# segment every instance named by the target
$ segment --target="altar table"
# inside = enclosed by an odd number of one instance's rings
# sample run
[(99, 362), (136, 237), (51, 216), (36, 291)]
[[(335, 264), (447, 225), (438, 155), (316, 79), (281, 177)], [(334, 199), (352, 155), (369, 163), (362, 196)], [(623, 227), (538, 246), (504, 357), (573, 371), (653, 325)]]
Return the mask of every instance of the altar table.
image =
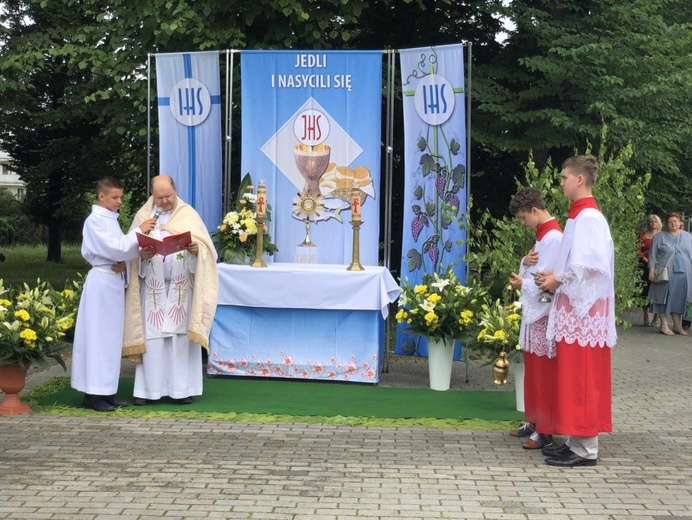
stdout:
[(398, 285), (385, 267), (365, 266), (365, 271), (347, 271), (344, 265), (327, 265), (276, 263), (264, 268), (225, 264), (219, 264), (219, 298), (210, 338), (209, 375), (222, 375), (289, 378), (378, 383), (384, 349), (383, 324), (388, 312), (388, 304), (399, 297)]

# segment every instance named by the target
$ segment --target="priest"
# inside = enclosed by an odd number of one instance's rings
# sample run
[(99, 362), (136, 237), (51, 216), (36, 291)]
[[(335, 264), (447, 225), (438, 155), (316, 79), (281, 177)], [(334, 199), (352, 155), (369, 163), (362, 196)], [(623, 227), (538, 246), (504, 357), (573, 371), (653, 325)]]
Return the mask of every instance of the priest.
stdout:
[(132, 228), (145, 219), (158, 215), (157, 224), (150, 237), (159, 239), (187, 232), (191, 233), (191, 242), (185, 250), (165, 256), (157, 255), (151, 247), (141, 248), (140, 259), (133, 262), (132, 273), (139, 273), (138, 277), (133, 276), (126, 294), (126, 320), (123, 356), (137, 362), (135, 375), (134, 404), (140, 406), (152, 404), (166, 396), (181, 404), (189, 404), (203, 392), (203, 374), (201, 346), (208, 350), (209, 335), (216, 307), (218, 292), (217, 254), (208, 231), (200, 216), (193, 208), (178, 197), (173, 179), (165, 175), (158, 175), (152, 181), (152, 195), (134, 217)]

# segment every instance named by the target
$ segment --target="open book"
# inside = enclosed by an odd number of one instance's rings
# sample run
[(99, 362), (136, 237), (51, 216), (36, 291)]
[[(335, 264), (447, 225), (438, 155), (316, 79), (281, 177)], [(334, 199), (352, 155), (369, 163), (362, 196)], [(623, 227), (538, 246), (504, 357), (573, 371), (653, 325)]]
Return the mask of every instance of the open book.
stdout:
[(190, 231), (179, 234), (167, 236), (162, 240), (157, 239), (147, 235), (137, 232), (137, 238), (140, 247), (153, 247), (156, 253), (160, 255), (165, 256), (184, 250), (192, 241)]

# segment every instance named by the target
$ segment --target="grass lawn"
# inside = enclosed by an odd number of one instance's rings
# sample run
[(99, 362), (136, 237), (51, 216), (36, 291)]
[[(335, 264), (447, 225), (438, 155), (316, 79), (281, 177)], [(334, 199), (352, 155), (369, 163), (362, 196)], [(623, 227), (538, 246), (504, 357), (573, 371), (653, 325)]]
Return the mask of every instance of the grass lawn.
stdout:
[(12, 285), (26, 283), (33, 287), (38, 278), (51, 284), (54, 288), (61, 290), (64, 286), (66, 281), (77, 280), (79, 272), (85, 276), (90, 267), (80, 254), (80, 245), (68, 245), (62, 244), (62, 261), (58, 263), (46, 261), (47, 253), (47, 246), (12, 246), (2, 247), (1, 251), (6, 257), (5, 261), (0, 264), (0, 277), (6, 287)]

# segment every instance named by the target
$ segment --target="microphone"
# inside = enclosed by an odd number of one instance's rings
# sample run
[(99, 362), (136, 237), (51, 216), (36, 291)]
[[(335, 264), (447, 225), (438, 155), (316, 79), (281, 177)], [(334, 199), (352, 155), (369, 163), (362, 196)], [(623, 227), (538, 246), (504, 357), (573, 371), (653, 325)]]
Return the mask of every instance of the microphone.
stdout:
[[(157, 207), (153, 216), (151, 217), (154, 218), (156, 220), (158, 220), (163, 211), (160, 207)], [(145, 235), (149, 235), (151, 231), (152, 230), (150, 230), (146, 232)]]

